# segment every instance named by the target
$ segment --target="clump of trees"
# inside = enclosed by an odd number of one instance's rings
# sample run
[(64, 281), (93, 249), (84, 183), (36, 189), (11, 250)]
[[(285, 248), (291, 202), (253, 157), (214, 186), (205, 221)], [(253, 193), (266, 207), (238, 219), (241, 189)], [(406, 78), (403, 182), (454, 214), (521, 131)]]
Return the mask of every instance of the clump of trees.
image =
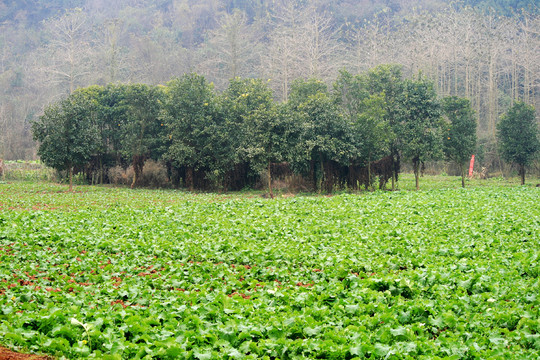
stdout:
[[(287, 101), (277, 102), (267, 80), (233, 78), (224, 91), (219, 92), (201, 75), (193, 73), (169, 81), (166, 86), (152, 86), (139, 84), (96, 86), (78, 89), (66, 98), (50, 105), (32, 127), (34, 137), (39, 143), (38, 153), (45, 164), (69, 174), (70, 184), (74, 172), (83, 172), (88, 179), (98, 183), (108, 182), (108, 170), (114, 167), (133, 167), (131, 185), (136, 187), (146, 160), (161, 161), (166, 166), (172, 185), (195, 189), (212, 189), (235, 190), (254, 186), (264, 172), (269, 195), (273, 196), (272, 182), (274, 165), (283, 163), (293, 172), (303, 177), (314, 191), (327, 192), (342, 188), (373, 188), (377, 179), (381, 189), (392, 178), (392, 189), (396, 187), (402, 158), (413, 165), (418, 190), (421, 171), (424, 161), (442, 159), (444, 154), (463, 168), (476, 146), (476, 126), (475, 115), (468, 100), (454, 97), (438, 99), (433, 83), (425, 77), (405, 78), (398, 65), (382, 65), (360, 74), (342, 71), (331, 89), (319, 79), (298, 79), (293, 81)], [(511, 122), (519, 115), (509, 115)], [(501, 124), (500, 133), (506, 132)], [(519, 163), (515, 158), (506, 159)]]

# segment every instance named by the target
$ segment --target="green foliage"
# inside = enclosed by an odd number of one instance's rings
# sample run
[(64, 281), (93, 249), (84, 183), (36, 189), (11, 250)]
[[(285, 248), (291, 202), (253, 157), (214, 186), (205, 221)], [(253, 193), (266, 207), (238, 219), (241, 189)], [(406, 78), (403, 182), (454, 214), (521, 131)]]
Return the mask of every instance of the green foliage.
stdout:
[(256, 171), (260, 171), (266, 167), (269, 162), (279, 162), (286, 161), (293, 157), (294, 153), (293, 149), (297, 146), (300, 134), (300, 125), (296, 122), (294, 117), (285, 106), (276, 105), (269, 108), (262, 107), (248, 116), (246, 120), (245, 129), (247, 134), (244, 148), (243, 150), (250, 161), (252, 166)]
[(250, 141), (246, 126), (249, 118), (253, 119), (256, 113), (261, 115), (268, 112), (272, 112), (273, 104), (272, 92), (266, 83), (259, 79), (244, 79), (236, 78), (231, 80), (227, 89), (223, 92), (219, 98), (220, 113), (218, 121), (212, 131), (214, 135), (212, 140), (215, 159), (212, 163), (213, 173), (216, 178), (223, 178), (224, 174), (236, 166), (246, 162), (244, 149)]
[(448, 159), (454, 161), (460, 165), (468, 161), (476, 148), (476, 121), (474, 111), (471, 107), (469, 99), (454, 97), (448, 97), (443, 99), (442, 105), (443, 111), (447, 121), (445, 125), (446, 127), (444, 142), (444, 152)]
[(126, 106), (126, 118), (124, 123), (120, 125), (120, 129), (122, 149), (126, 157), (130, 158), (134, 156), (144, 156), (154, 159), (158, 159), (163, 152), (163, 143), (165, 138), (164, 125), (160, 120), (161, 108), (163, 96), (163, 92), (161, 88), (142, 84), (134, 84), (127, 87), (124, 100), (124, 106)]
[(417, 181), (417, 189), (419, 185), (418, 179), (422, 164), (426, 161), (441, 158), (443, 151), (441, 113), (440, 105), (432, 83), (425, 78), (421, 76), (416, 80), (405, 80), (403, 86), (403, 92), (400, 97), (399, 121), (397, 133), (400, 139), (402, 152), (405, 159), (412, 161)]
[(499, 142), (499, 150), (504, 160), (519, 165), (523, 185), (525, 178), (525, 168), (534, 158), (540, 150), (539, 130), (535, 115), (535, 110), (533, 106), (520, 102), (516, 102), (502, 117), (500, 121), (497, 125), (497, 135)]
[[(375, 70), (366, 74), (352, 76), (349, 72), (342, 71), (334, 86), (333, 94), (344, 115), (351, 124), (356, 152), (352, 162), (368, 168), (368, 181), (371, 187), (373, 180), (371, 174), (371, 162), (389, 155), (395, 135), (393, 134), (387, 114), (390, 105), (386, 103), (387, 97), (383, 89), (384, 85), (372, 78)], [(382, 92), (376, 93), (377, 88)]]
[(205, 151), (210, 145), (211, 135), (208, 131), (215, 120), (216, 106), (216, 101), (212, 86), (208, 83), (204, 77), (196, 74), (188, 74), (180, 78), (172, 80), (167, 84), (167, 95), (164, 107), (164, 118), (169, 135), (169, 145), (166, 157), (172, 161), (176, 166), (187, 166), (195, 168), (207, 165), (209, 155)]
[(341, 109), (345, 116), (346, 116), (353, 121), (364, 109), (363, 101), (370, 96), (370, 87), (367, 86), (364, 76), (358, 75), (354, 75), (347, 71), (341, 70), (339, 76), (333, 85), (333, 90), (332, 95), (336, 103)]
[(294, 109), (298, 109), (306, 100), (315, 95), (320, 94), (328, 95), (328, 89), (325, 83), (319, 79), (311, 78), (307, 80), (301, 79), (296, 79), (293, 81), (288, 99), (288, 103), (290, 107)]
[(355, 123), (353, 123), (353, 128), (355, 133), (359, 160), (368, 163), (381, 158), (390, 153), (390, 146), (394, 140), (395, 136), (385, 118), (385, 110), (384, 97), (381, 95), (372, 95), (362, 101), (363, 112), (358, 115)]
[(386, 101), (392, 101), (384, 90), (385, 84), (381, 83), (381, 78), (374, 80), (374, 75), (381, 67), (364, 74), (353, 75), (346, 71), (342, 71), (339, 78), (335, 81), (333, 94), (344, 115), (352, 124), (355, 138), (355, 143), (358, 153), (359, 161), (365, 165), (371, 161), (390, 154), (390, 145), (394, 142), (394, 135), (391, 130), (388, 115), (390, 105)]
[(32, 131), (35, 140), (39, 142), (38, 155), (45, 164), (59, 171), (66, 170), (72, 171), (73, 167), (82, 166), (89, 160), (91, 155), (99, 146), (98, 134), (93, 120), (96, 115), (94, 100), (87, 91), (79, 90), (64, 100), (48, 107), (38, 121), (32, 123)]
[(475, 114), (471, 107), (470, 100), (456, 97), (448, 97), (443, 99), (442, 104), (442, 108), (447, 121), (444, 125), (447, 129), (443, 129), (444, 137), (443, 141), (445, 157), (454, 162), (460, 166), (462, 179), (462, 185), (465, 186), (464, 180), (465, 172), (464, 174), (466, 164), (475, 150), (477, 138), (476, 133), (476, 123)]
[(64, 193), (64, 187), (48, 184), (0, 184), (0, 337), (2, 344), (70, 359), (93, 358), (107, 359), (242, 358), (401, 358), (536, 359), (540, 356), (538, 340), (540, 299), (538, 295), (540, 219), (540, 194), (534, 187), (477, 187), (472, 191), (449, 188), (423, 192), (374, 192), (363, 196), (343, 194), (331, 197), (298, 197), (267, 200), (247, 195), (190, 194), (185, 192), (136, 190), (95, 187), (81, 187), (77, 193)]
[(272, 92), (267, 83), (260, 79), (252, 79), (248, 78), (244, 79), (240, 78), (235, 78), (230, 80), (229, 86), (222, 94), (223, 101), (226, 106), (224, 110), (227, 114), (227, 118), (231, 121), (237, 123), (241, 123), (244, 116), (256, 110), (263, 108), (268, 108), (272, 106), (273, 99)]
[[(321, 192), (325, 175), (325, 164), (331, 161), (343, 165), (348, 165), (350, 160), (356, 153), (353, 142), (352, 126), (340, 112), (334, 100), (329, 94), (325, 85), (317, 80), (298, 80), (292, 85), (289, 106), (301, 124), (302, 132), (298, 147), (297, 156), (293, 161), (293, 166), (305, 172), (310, 171), (317, 189)], [(327, 192), (333, 190), (326, 188)]]
[(250, 165), (255, 171), (260, 172), (266, 168), (269, 193), (273, 198), (272, 185), (272, 163), (279, 163), (285, 161), (289, 162), (295, 159), (298, 146), (300, 141), (301, 131), (301, 124), (297, 122), (293, 113), (285, 105), (275, 105), (270, 108), (261, 107), (250, 115), (246, 120), (245, 126), (246, 138), (243, 150), (246, 156), (250, 161)]
[(384, 98), (384, 121), (390, 127), (392, 137), (389, 144), (390, 149), (389, 153), (392, 160), (392, 188), (395, 189), (395, 184), (398, 180), (398, 175), (400, 171), (400, 156), (403, 144), (400, 136), (400, 113), (402, 104), (401, 99), (404, 89), (404, 84), (402, 72), (402, 66), (394, 64), (384, 64), (369, 70), (366, 76), (367, 89), (370, 89), (371, 95), (379, 94), (383, 94)]
[[(202, 72), (221, 89), (230, 74), (248, 77), (266, 77), (279, 98), (287, 98), (286, 93), (293, 78), (321, 74), (326, 84), (333, 80), (336, 67), (345, 64), (357, 69), (385, 61), (403, 62), (406, 74), (421, 68), (447, 92), (471, 96), (481, 122), (490, 125), (480, 131), (492, 137), (492, 120), (499, 106), (498, 99), (524, 98), (536, 102), (534, 88), (536, 74), (529, 64), (534, 63), (534, 51), (528, 51), (535, 38), (528, 29), (537, 27), (538, 9), (534, 0), (475, 0), (453, 3), (443, 0), (423, 0), (416, 2), (377, 0), (366, 2), (339, 0), (312, 2), (305, 0), (288, 1), (202, 0), (158, 0), (134, 4), (132, 0), (105, 1), (99, 0), (5, 0), (0, 7), (0, 51), (3, 55), (0, 78), (3, 127), (0, 131), (3, 158), (32, 158), (35, 147), (23, 125), (40, 113), (46, 103), (80, 86), (112, 82), (157, 84), (166, 82), (171, 76), (195, 70)], [(93, 159), (92, 169), (99, 168), (101, 173), (118, 159), (118, 150), (104, 143), (108, 149), (100, 149)], [(495, 80), (489, 70), (492, 65), (499, 69), (498, 77), (515, 81), (494, 81), (499, 96), (490, 96), (493, 88), (479, 85), (475, 79)], [(243, 31), (227, 33), (224, 19), (240, 13)], [(511, 46), (496, 58), (485, 56), (492, 47)], [(491, 10), (484, 13), (471, 8), (467, 4)], [(500, 42), (510, 37), (517, 39), (506, 45)], [(386, 67), (390, 75), (400, 67)], [(511, 15), (510, 19), (499, 16), (501, 12)], [(459, 54), (449, 61), (447, 54)], [(407, 61), (409, 55), (413, 55), (416, 61)], [(428, 46), (435, 43), (442, 45), (436, 48)], [(450, 65), (451, 69), (437, 71)], [(394, 157), (398, 153), (392, 145)], [(375, 87), (374, 93), (383, 92)]]
[(314, 160), (319, 157), (339, 161), (347, 162), (350, 155), (340, 151), (346, 148), (340, 146), (345, 139), (342, 135), (348, 131), (344, 129), (348, 126), (343, 117), (339, 112), (337, 107), (329, 95), (326, 85), (319, 80), (311, 79), (307, 81), (299, 79), (293, 83), (288, 104), (291, 109), (295, 112), (299, 122), (302, 124), (303, 133), (301, 143), (305, 147), (303, 151), (308, 155), (309, 160)]
[(397, 102), (400, 95), (403, 90), (403, 83), (402, 66), (394, 64), (383, 64), (371, 69), (367, 73), (367, 80), (368, 88), (371, 89), (371, 93), (384, 93), (386, 98), (387, 106), (393, 106)]
[(131, 159), (135, 174), (133, 179), (132, 186), (136, 185), (137, 179), (141, 174), (146, 159), (151, 159), (155, 160), (160, 159), (165, 151), (166, 128), (160, 118), (163, 95), (162, 89), (158, 87), (141, 84), (134, 84), (129, 86), (125, 90), (124, 104), (126, 107), (126, 117), (119, 127), (121, 136), (121, 152), (126, 158)]
[(126, 98), (128, 85), (114, 84), (110, 84), (102, 88), (97, 98), (98, 108), (97, 124), (100, 134), (101, 140), (101, 144), (98, 155), (102, 157), (112, 159), (120, 157), (122, 146), (122, 124), (127, 123), (127, 103)]

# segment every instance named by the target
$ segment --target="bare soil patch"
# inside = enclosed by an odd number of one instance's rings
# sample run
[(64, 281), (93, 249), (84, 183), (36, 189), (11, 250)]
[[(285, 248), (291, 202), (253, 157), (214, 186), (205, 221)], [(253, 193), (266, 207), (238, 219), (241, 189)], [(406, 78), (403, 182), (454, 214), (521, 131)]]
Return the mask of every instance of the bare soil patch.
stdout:
[(53, 358), (49, 356), (34, 355), (28, 354), (23, 354), (12, 351), (6, 348), (0, 347), (0, 360), (53, 360)]

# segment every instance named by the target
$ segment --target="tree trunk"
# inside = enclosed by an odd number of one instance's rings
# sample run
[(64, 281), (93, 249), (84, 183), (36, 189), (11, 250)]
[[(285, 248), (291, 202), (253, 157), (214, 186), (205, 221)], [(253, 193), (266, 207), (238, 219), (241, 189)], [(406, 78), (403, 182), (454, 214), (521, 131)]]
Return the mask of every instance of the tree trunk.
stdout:
[(392, 180), (392, 191), (395, 191), (396, 189), (396, 160), (394, 155), (392, 155)]
[(73, 167), (71, 164), (69, 167), (69, 192), (72, 192), (73, 190)]
[[(504, 173), (503, 162), (500, 155), (499, 156), (498, 151), (496, 154), (499, 165), (500, 173), (501, 171), (501, 175), (504, 179)], [(496, 142), (497, 146), (498, 148), (498, 145)]]
[(372, 161), (368, 160), (368, 189), (366, 190), (372, 190), (371, 181), (371, 162)]
[(311, 189), (315, 191), (317, 190), (316, 187), (317, 187), (316, 168), (315, 163), (312, 159), (310, 162), (310, 175), (309, 175), (312, 182), (313, 183), (309, 185), (313, 188)]
[(520, 169), (521, 185), (525, 185), (525, 175), (526, 169), (525, 171), (525, 166), (520, 164), (520, 166), (519, 164)]
[(462, 164), (460, 164), (461, 171), (462, 187), (465, 188), (465, 166)]
[(418, 159), (414, 159), (413, 162), (413, 166), (415, 178), (416, 188), (417, 192), (419, 189), (419, 182), (420, 162)]
[(268, 175), (267, 173), (268, 179), (268, 186), (269, 194), (272, 200), (274, 197), (272, 189), (272, 180), (271, 167), (271, 163), (269, 160), (268, 165)]
[(137, 172), (138, 171), (134, 170), (134, 174), (131, 185), (131, 187), (130, 185), (131, 189), (133, 189), (138, 179)]
[(142, 155), (135, 155), (133, 156), (133, 160), (132, 167), (133, 165), (134, 175), (133, 180), (130, 188), (134, 188), (141, 175), (143, 171), (144, 163), (144, 156)]
[(318, 187), (319, 195), (322, 191), (323, 184), (324, 178), (324, 165), (323, 160), (321, 154), (320, 157), (320, 170), (318, 182)]
[(104, 173), (103, 160), (101, 155), (100, 157), (100, 167), (99, 180), (99, 184), (103, 184)]
[(192, 166), (186, 168), (186, 184), (190, 192), (194, 190), (194, 171)]

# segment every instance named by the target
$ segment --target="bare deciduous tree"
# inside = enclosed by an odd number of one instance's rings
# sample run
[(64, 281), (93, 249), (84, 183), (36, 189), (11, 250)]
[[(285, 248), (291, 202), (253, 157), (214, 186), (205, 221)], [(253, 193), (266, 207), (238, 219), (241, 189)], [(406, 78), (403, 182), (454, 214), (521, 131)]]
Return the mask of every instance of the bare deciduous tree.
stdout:
[(259, 41), (259, 34), (253, 26), (248, 24), (246, 14), (240, 10), (236, 10), (231, 14), (225, 13), (220, 19), (218, 23), (219, 27), (209, 32), (209, 38), (203, 49), (203, 60), (199, 66), (200, 72), (208, 76), (209, 79), (213, 80), (218, 89), (224, 89), (229, 79), (241, 76), (246, 77), (251, 77), (256, 76), (255, 71), (259, 66), (261, 45)]
[(296, 6), (292, 3), (287, 3), (279, 8), (273, 19), (273, 31), (269, 37), (269, 47), (264, 57), (262, 73), (272, 80), (271, 84), (277, 94), (281, 95), (283, 100), (287, 100), (289, 88), (292, 81), (297, 78), (304, 78), (317, 77), (329, 81), (334, 78), (338, 70), (344, 66), (344, 48), (338, 41), (337, 31), (331, 27), (331, 19), (327, 16), (318, 12), (315, 3), (302, 7)]
[(92, 60), (92, 48), (91, 27), (85, 12), (80, 9), (74, 9), (60, 16), (51, 19), (45, 22), (45, 29), (48, 33), (50, 37), (50, 41), (44, 48), (40, 61), (44, 65), (40, 68), (47, 76), (48, 83), (60, 86), (61, 91), (71, 93), (78, 87), (87, 84), (86, 80), (92, 72), (92, 66), (96, 64)]

